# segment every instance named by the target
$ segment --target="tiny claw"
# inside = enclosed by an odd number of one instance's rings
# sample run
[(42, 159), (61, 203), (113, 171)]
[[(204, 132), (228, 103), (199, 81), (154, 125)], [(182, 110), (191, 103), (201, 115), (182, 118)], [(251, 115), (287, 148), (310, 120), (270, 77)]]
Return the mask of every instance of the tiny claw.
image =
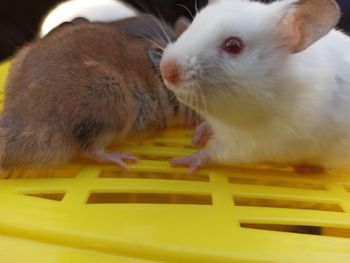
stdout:
[(191, 155), (179, 158), (175, 158), (171, 160), (170, 159), (170, 163), (173, 167), (177, 167), (186, 166), (189, 168), (188, 173), (189, 176), (193, 175), (195, 171), (209, 163), (210, 159), (206, 150), (205, 149), (197, 152)]
[(139, 161), (138, 157), (131, 153), (127, 153), (111, 152), (108, 153), (104, 152), (100, 152), (96, 153), (90, 153), (86, 155), (88, 158), (96, 160), (103, 163), (117, 163), (122, 171), (124, 172), (128, 172), (129, 171), (127, 162), (135, 163)]
[(187, 166), (188, 164), (187, 157), (182, 157), (184, 158), (174, 158), (170, 160), (170, 162), (171, 166), (176, 167)]

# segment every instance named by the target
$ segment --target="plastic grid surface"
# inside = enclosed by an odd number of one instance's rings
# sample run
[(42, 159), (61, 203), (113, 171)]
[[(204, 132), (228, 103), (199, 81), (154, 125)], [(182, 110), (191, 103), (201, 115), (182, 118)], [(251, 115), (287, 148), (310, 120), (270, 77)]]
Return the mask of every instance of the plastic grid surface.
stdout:
[[(137, 164), (130, 166), (131, 174), (123, 175), (115, 165), (103, 165), (75, 160), (71, 165), (59, 169), (14, 171), (9, 179), (0, 179), (0, 256), (4, 262), (194, 262), (350, 262), (350, 176), (345, 174), (298, 175), (289, 169), (262, 167), (234, 168), (214, 167), (203, 170), (193, 177), (188, 177), (185, 169), (175, 169), (170, 167), (167, 160), (172, 157), (188, 154), (195, 150), (190, 145), (191, 130), (179, 130), (165, 132), (141, 142), (131, 142), (121, 147), (112, 146), (111, 149), (126, 150), (139, 154), (142, 160)], [(0, 80), (3, 81), (9, 64), (3, 64), (0, 68)]]

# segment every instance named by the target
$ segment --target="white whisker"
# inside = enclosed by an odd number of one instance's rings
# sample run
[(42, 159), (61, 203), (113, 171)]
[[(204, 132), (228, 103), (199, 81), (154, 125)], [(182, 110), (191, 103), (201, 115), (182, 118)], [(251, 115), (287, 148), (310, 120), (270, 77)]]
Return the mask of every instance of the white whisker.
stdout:
[(199, 10), (198, 7), (198, 0), (195, 0), (195, 16), (197, 14)]
[(193, 21), (194, 17), (194, 16), (189, 9), (189, 8), (182, 4), (176, 4), (176, 5), (185, 9), (191, 17)]
[(200, 90), (199, 94), (200, 94), (202, 102), (203, 108), (203, 112), (206, 114), (208, 112), (207, 109), (207, 104), (206, 99), (203, 92), (203, 89), (200, 88), (199, 90)]
[(171, 43), (172, 41), (170, 36), (169, 35), (169, 34), (166, 29), (166, 24), (164, 23), (166, 23), (162, 17), (159, 13), (158, 11), (158, 13), (159, 19), (156, 18), (152, 16), (159, 27), (164, 35), (166, 39), (167, 43)]

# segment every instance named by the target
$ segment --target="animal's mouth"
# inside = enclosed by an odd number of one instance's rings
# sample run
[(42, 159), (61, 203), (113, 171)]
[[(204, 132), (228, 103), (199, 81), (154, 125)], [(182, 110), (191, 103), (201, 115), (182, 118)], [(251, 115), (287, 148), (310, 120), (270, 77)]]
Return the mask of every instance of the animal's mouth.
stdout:
[(179, 99), (180, 100), (184, 102), (189, 102), (190, 100), (191, 95), (187, 92), (183, 91), (183, 90), (176, 89), (172, 91), (175, 93), (175, 94)]
[(160, 65), (160, 69), (165, 86), (176, 95), (180, 102), (195, 110), (200, 110), (205, 109), (205, 100), (203, 95), (203, 91), (200, 87), (200, 83), (198, 71), (191, 67), (187, 67), (179, 64), (176, 60), (169, 58), (163, 59)]
[(201, 92), (194, 87), (177, 87), (173, 89), (170, 89), (176, 96), (180, 102), (193, 109), (197, 111), (206, 111), (206, 101), (204, 97)]
[(177, 97), (182, 98), (184, 99), (188, 97), (195, 96), (195, 92), (196, 93), (194, 85), (191, 85), (191, 83), (185, 82), (182, 83), (177, 85), (174, 85), (170, 83), (165, 80), (165, 83), (168, 89), (175, 93)]

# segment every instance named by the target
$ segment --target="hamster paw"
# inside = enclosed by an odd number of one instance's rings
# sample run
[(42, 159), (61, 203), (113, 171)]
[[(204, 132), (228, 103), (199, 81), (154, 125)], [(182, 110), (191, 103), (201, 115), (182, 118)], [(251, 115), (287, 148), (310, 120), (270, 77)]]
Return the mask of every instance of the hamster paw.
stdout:
[(128, 172), (128, 166), (127, 162), (136, 163), (139, 159), (134, 154), (125, 152), (98, 152), (93, 154), (89, 154), (88, 157), (102, 163), (117, 163), (122, 171), (124, 172)]
[(191, 155), (179, 158), (175, 158), (170, 161), (170, 163), (173, 167), (186, 166), (189, 168), (188, 173), (191, 177), (195, 171), (204, 166), (210, 162), (210, 158), (207, 152), (207, 150), (203, 149)]
[(206, 122), (203, 122), (197, 126), (194, 133), (192, 140), (192, 143), (194, 146), (198, 146), (205, 145), (209, 140), (212, 136), (212, 131), (210, 127)]

